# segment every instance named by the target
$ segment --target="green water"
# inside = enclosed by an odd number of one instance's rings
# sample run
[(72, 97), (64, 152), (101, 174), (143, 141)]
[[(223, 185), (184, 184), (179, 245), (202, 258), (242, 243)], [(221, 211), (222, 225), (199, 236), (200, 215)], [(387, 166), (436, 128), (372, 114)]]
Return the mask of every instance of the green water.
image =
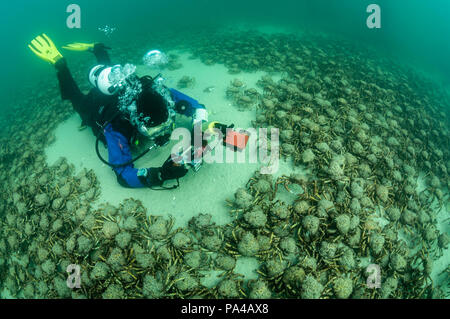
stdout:
[[(81, 29), (68, 29), (66, 25), (68, 1), (48, 0), (37, 1), (27, 0), (4, 3), (0, 27), (2, 46), (1, 58), (3, 72), (0, 80), (1, 98), (5, 100), (9, 96), (8, 92), (20, 92), (23, 85), (37, 80), (43, 72), (49, 72), (48, 68), (37, 60), (26, 47), (27, 43), (37, 35), (45, 31), (55, 42), (61, 45), (73, 41), (108, 41), (97, 28), (110, 24), (118, 29), (112, 37), (133, 41), (135, 33), (147, 33), (149, 38), (160, 30), (172, 30), (191, 28), (197, 26), (205, 29), (244, 23), (251, 25), (263, 25), (267, 24), (321, 30), (344, 36), (361, 44), (378, 47), (382, 52), (392, 54), (402, 59), (414, 62), (417, 67), (428, 71), (447, 86), (450, 80), (450, 43), (447, 38), (450, 31), (448, 20), (450, 13), (450, 3), (445, 0), (422, 1), (416, 0), (406, 2), (381, 0), (375, 2), (381, 6), (382, 28), (377, 30), (369, 30), (365, 24), (367, 16), (366, 7), (374, 1), (364, 0), (341, 1), (337, 0), (320, 0), (316, 1), (300, 0), (261, 1), (248, 0), (210, 1), (206, 0), (148, 1), (95, 1), (81, 0), (74, 2), (81, 7)], [(6, 107), (4, 102), (0, 107)]]

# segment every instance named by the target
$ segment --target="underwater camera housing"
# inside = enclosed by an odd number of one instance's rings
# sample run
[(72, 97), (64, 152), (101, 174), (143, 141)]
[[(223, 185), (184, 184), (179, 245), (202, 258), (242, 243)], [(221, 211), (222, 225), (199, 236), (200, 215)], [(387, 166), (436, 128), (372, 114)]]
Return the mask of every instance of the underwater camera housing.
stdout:
[(222, 134), (223, 138), (223, 145), (230, 148), (235, 151), (241, 151), (245, 149), (247, 144), (250, 137), (250, 133), (244, 130), (240, 130), (238, 131), (234, 129), (234, 123), (229, 126), (216, 122), (212, 122), (209, 126), (210, 129), (212, 127), (220, 130)]
[[(217, 122), (210, 122), (207, 129), (202, 131), (202, 134), (214, 134), (213, 129), (216, 129), (220, 131), (223, 145), (234, 151), (241, 151), (246, 148), (250, 135), (250, 133), (244, 130), (240, 130), (238, 131), (234, 129), (234, 123), (228, 126)], [(202, 138), (202, 147), (195, 147), (193, 144), (181, 153), (169, 157), (167, 161), (176, 166), (183, 165), (192, 167), (193, 171), (198, 171), (201, 167), (203, 162), (202, 159), (205, 155), (213, 150), (219, 143), (212, 144)]]

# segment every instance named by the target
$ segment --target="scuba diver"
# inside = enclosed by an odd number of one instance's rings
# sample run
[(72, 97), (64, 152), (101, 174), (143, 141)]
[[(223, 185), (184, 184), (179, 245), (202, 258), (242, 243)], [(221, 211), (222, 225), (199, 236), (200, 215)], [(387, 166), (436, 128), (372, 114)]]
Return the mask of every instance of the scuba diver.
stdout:
[[(183, 165), (178, 165), (170, 158), (160, 167), (155, 167), (136, 169), (132, 163), (151, 149), (132, 159), (130, 147), (137, 140), (139, 136), (143, 136), (153, 141), (154, 145), (161, 146), (167, 144), (174, 127), (175, 113), (191, 117), (193, 126), (207, 122), (207, 112), (204, 106), (194, 99), (174, 89), (165, 87), (160, 76), (153, 78), (149, 76), (138, 77), (134, 72), (136, 68), (128, 63), (124, 66), (111, 64), (107, 50), (111, 49), (100, 43), (73, 43), (62, 48), (74, 51), (90, 51), (95, 55), (98, 64), (89, 71), (89, 80), (93, 87), (86, 95), (82, 93), (71, 74), (66, 61), (47, 34), (34, 38), (28, 46), (37, 56), (53, 65), (56, 69), (62, 99), (70, 101), (82, 120), (82, 125), (89, 126), (97, 138), (96, 149), (100, 159), (111, 167), (115, 173), (119, 184), (125, 187), (133, 188), (146, 187), (161, 187), (166, 180), (178, 179), (186, 175), (188, 169)], [(108, 161), (103, 160), (98, 150), (99, 141), (103, 142), (108, 151)]]

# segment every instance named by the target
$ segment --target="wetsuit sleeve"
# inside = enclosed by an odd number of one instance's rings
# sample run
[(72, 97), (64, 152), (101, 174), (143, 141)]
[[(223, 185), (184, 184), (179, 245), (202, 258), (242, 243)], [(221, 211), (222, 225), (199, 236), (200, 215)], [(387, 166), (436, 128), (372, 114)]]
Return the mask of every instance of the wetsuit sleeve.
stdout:
[(62, 58), (55, 63), (55, 67), (57, 71), (57, 78), (58, 78), (61, 96), (63, 100), (70, 100), (74, 109), (80, 116), (84, 125), (89, 124), (90, 122), (90, 116), (92, 109), (92, 99), (88, 98), (88, 96), (83, 94), (74, 80), (68, 67), (65, 58)]
[(96, 57), (98, 64), (109, 65), (111, 65), (111, 61), (109, 55), (107, 51), (108, 47), (107, 47), (102, 43), (97, 43), (94, 45), (93, 52)]
[(70, 100), (74, 104), (74, 108), (78, 111), (77, 108), (82, 102), (85, 96), (84, 96), (73, 78), (69, 69), (66, 62), (65, 58), (62, 58), (55, 63), (55, 67), (57, 71), (57, 76), (59, 83), (60, 90), (62, 99), (65, 100)]
[(175, 103), (175, 111), (180, 114), (190, 117), (194, 117), (197, 110), (201, 109), (205, 110), (206, 108), (205, 106), (201, 104), (196, 100), (181, 92), (175, 89), (171, 88), (168, 90), (170, 90), (172, 98)]
[[(158, 168), (138, 169), (137, 170), (132, 163), (128, 165), (113, 168), (118, 180), (119, 184), (128, 188), (138, 188), (156, 186), (160, 186), (156, 179), (156, 175)], [(116, 164), (126, 163), (132, 159), (130, 148), (128, 141), (122, 134), (114, 130), (111, 124), (108, 124), (104, 130), (104, 134), (107, 144), (109, 163)], [(146, 176), (139, 176), (141, 171), (146, 171)]]

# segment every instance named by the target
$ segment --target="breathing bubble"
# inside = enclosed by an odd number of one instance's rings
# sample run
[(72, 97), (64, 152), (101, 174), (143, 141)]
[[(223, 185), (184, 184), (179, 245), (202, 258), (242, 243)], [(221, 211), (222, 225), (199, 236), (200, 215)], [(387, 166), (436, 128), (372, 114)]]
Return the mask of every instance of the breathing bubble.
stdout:
[(109, 37), (112, 33), (116, 31), (116, 28), (115, 27), (111, 27), (111, 26), (106, 25), (103, 27), (98, 27), (98, 30), (102, 32), (107, 36)]
[(150, 67), (159, 67), (164, 65), (168, 63), (168, 59), (166, 55), (162, 52), (158, 50), (151, 50), (144, 55), (143, 60), (144, 64)]

